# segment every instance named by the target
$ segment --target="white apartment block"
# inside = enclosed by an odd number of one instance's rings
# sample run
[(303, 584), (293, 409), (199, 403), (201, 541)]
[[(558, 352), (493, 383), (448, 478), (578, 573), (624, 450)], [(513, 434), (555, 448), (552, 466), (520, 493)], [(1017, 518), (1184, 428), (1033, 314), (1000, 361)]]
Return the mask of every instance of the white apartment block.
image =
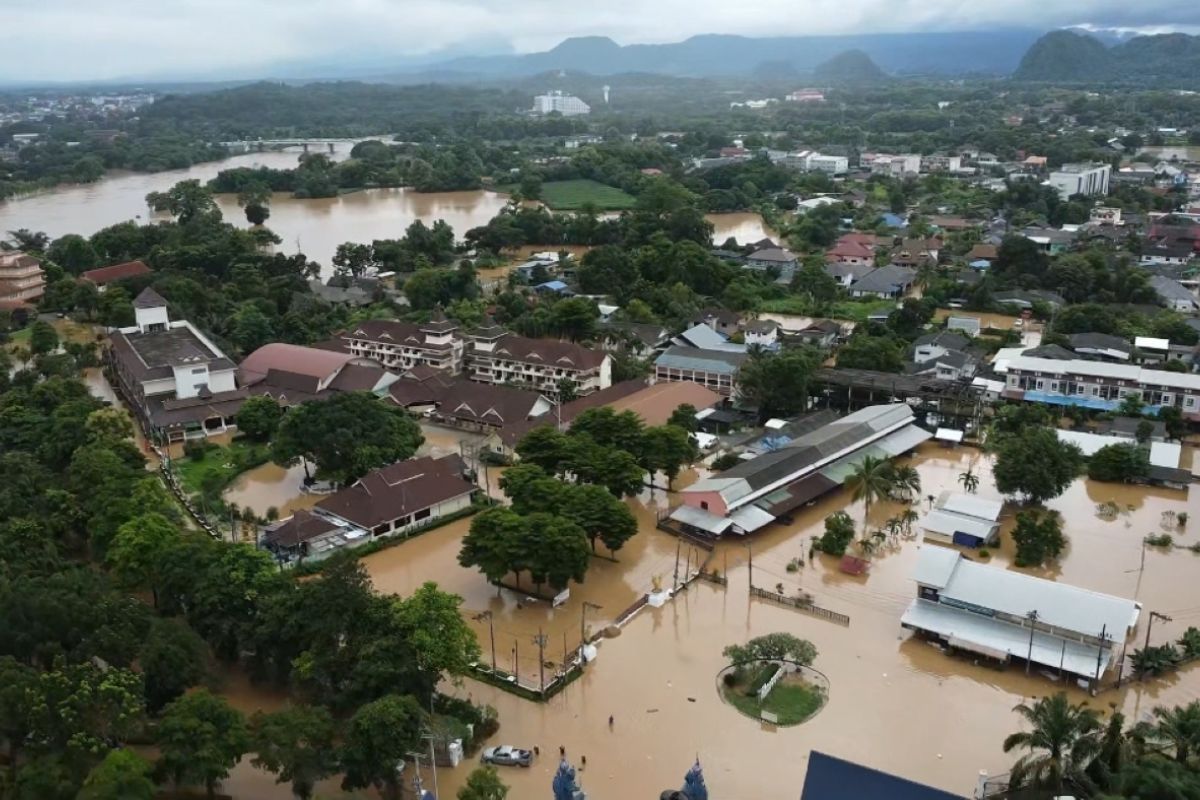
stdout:
[(1008, 361), (1004, 398), (1065, 406), (1074, 405), (1105, 411), (1116, 410), (1127, 395), (1137, 393), (1145, 404), (1153, 408), (1172, 406), (1180, 409), (1184, 417), (1193, 421), (1200, 420), (1200, 375), (1143, 368), (1136, 365), (1084, 360), (1057, 360), (1018, 356)]
[(1075, 195), (1093, 196), (1108, 195), (1112, 169), (1108, 164), (1065, 164), (1061, 169), (1050, 174), (1047, 184), (1055, 189), (1064, 200)]
[(423, 365), (450, 374), (459, 373), (463, 364), (464, 344), (458, 334), (459, 326), (438, 312), (430, 322), (422, 325), (384, 320), (370, 320), (348, 329), (340, 335), (342, 347), (352, 355), (376, 360), (386, 368), (402, 372)]
[(805, 160), (805, 167), (808, 171), (825, 173), (831, 175), (840, 175), (849, 172), (849, 162), (847, 157), (839, 156), (823, 155), (819, 153), (810, 153)]
[(564, 116), (584, 115), (590, 113), (590, 106), (576, 96), (564, 94), (560, 91), (552, 91), (546, 94), (535, 96), (534, 101), (533, 112), (540, 115), (546, 115), (557, 112)]

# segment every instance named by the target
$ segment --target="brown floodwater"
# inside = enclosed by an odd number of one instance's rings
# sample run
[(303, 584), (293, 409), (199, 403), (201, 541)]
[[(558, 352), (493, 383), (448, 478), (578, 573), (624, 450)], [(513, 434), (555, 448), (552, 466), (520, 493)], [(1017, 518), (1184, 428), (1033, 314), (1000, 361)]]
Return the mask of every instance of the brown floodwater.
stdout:
[[(271, 217), (266, 225), (283, 240), (277, 249), (287, 253), (302, 252), (327, 268), (338, 244), (401, 237), (410, 223), (419, 219), (430, 225), (441, 218), (451, 225), (459, 239), (471, 228), (484, 225), (506, 205), (508, 196), (487, 190), (434, 193), (423, 193), (402, 189), (366, 189), (327, 199), (296, 199), (285, 193), (276, 193), (271, 202)], [(129, 220), (144, 222), (154, 217), (144, 202), (147, 193), (166, 190), (181, 180), (196, 179), (206, 182), (224, 168), (262, 166), (280, 169), (294, 167), (301, 152), (291, 148), (283, 151), (243, 154), (221, 161), (153, 174), (117, 172), (94, 184), (67, 186), (0, 203), (0, 231), (26, 228), (56, 237), (69, 233), (89, 235), (106, 226)], [(769, 235), (757, 213), (708, 214), (716, 229), (715, 242), (733, 235), (741, 241), (755, 241)], [(219, 195), (216, 200), (227, 220), (245, 228), (248, 224), (233, 195)], [(347, 158), (353, 142), (337, 143), (334, 153), (319, 149), (336, 160)]]

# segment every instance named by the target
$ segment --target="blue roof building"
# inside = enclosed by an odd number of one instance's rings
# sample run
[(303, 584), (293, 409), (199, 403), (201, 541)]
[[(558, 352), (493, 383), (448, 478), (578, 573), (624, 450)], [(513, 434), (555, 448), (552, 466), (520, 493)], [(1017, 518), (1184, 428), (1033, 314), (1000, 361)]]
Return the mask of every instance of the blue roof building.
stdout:
[(551, 280), (534, 287), (535, 291), (542, 292), (550, 292), (565, 295), (571, 295), (572, 293), (567, 284), (561, 280)]
[(902, 215), (890, 212), (882, 215), (883, 223), (888, 227), (898, 229), (905, 229), (908, 225), (907, 219)]
[(809, 764), (800, 800), (964, 800), (964, 796), (947, 792), (813, 750), (810, 755)]

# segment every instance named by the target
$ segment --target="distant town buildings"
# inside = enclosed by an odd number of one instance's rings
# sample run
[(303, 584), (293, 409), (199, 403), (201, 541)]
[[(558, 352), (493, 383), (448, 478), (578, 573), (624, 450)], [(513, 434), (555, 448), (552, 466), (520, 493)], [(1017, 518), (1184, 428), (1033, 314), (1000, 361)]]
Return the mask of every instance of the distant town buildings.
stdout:
[(826, 98), (823, 92), (817, 89), (806, 88), (794, 91), (785, 96), (785, 100), (789, 102), (805, 103), (818, 102), (824, 102)]
[(556, 90), (534, 97), (533, 113), (541, 115), (548, 115), (556, 112), (564, 116), (587, 115), (590, 111), (590, 106), (577, 97)]
[(1065, 164), (1061, 169), (1050, 173), (1047, 184), (1055, 189), (1064, 200), (1075, 195), (1094, 196), (1108, 195), (1112, 169), (1110, 164)]

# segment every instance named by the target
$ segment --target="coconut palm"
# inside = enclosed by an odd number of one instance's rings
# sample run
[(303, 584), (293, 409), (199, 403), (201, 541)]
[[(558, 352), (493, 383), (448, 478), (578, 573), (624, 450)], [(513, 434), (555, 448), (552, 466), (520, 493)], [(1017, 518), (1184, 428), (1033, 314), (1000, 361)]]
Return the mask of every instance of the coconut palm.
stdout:
[(1200, 752), (1200, 701), (1193, 701), (1187, 705), (1168, 708), (1160, 706), (1153, 708), (1153, 721), (1139, 724), (1135, 730), (1135, 735), (1144, 742), (1148, 750), (1155, 750), (1174, 757), (1177, 762), (1187, 763), (1192, 756)]
[(979, 486), (980, 482), (979, 476), (975, 474), (972, 467), (968, 467), (966, 471), (959, 474), (958, 481), (966, 492), (972, 494), (976, 492)]
[(1125, 716), (1119, 711), (1114, 711), (1100, 736), (1099, 750), (1096, 757), (1088, 768), (1088, 777), (1101, 789), (1112, 789), (1122, 770), (1139, 756), (1134, 738), (1126, 733), (1124, 726)]
[(853, 470), (845, 479), (845, 486), (852, 490), (854, 501), (863, 501), (864, 507), (863, 533), (865, 538), (867, 531), (867, 522), (872, 502), (888, 497), (895, 484), (895, 473), (892, 464), (885, 458), (879, 458), (868, 454), (863, 460), (854, 466)]
[(909, 464), (893, 468), (894, 483), (891, 492), (903, 499), (910, 501), (913, 497), (918, 497), (921, 489), (921, 482), (920, 475), (917, 469)]
[(1028, 751), (1017, 760), (1010, 772), (1010, 786), (1022, 788), (1032, 788), (1054, 794), (1062, 794), (1065, 789), (1074, 788), (1089, 789), (1092, 783), (1085, 772), (1101, 751), (1101, 722), (1097, 712), (1082, 705), (1072, 705), (1064, 692), (1060, 692), (1050, 697), (1043, 698), (1032, 704), (1021, 703), (1013, 709), (1030, 725), (1030, 730), (1011, 734), (1003, 743), (1003, 751), (1023, 750)]
[(905, 534), (911, 534), (913, 524), (919, 519), (919, 514), (912, 507), (908, 507), (900, 513), (898, 518)]

